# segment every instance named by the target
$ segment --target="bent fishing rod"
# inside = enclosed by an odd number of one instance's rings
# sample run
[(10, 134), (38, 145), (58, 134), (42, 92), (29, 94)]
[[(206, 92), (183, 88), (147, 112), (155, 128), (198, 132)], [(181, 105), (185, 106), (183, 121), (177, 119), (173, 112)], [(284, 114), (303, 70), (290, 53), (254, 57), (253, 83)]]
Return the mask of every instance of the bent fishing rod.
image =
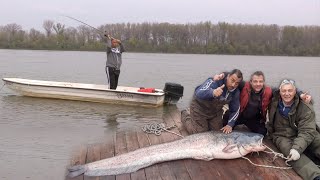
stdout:
[(95, 30), (101, 34), (102, 34), (107, 37), (109, 38), (111, 38), (105, 35), (106, 34), (106, 30), (105, 32), (103, 32), (100, 30), (84, 22), (70, 16), (65, 15), (61, 15), (63, 16), (74, 20), (88, 26), (89, 27), (90, 27)]

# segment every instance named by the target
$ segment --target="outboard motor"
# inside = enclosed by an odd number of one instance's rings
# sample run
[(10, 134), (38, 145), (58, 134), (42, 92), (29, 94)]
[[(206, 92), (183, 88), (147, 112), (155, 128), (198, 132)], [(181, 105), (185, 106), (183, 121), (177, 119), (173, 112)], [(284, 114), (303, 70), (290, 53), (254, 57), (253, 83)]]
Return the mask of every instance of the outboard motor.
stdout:
[(175, 83), (168, 82), (166, 83), (165, 84), (164, 90), (165, 94), (165, 100), (164, 100), (166, 104), (176, 104), (183, 95), (183, 93), (184, 87), (182, 85)]

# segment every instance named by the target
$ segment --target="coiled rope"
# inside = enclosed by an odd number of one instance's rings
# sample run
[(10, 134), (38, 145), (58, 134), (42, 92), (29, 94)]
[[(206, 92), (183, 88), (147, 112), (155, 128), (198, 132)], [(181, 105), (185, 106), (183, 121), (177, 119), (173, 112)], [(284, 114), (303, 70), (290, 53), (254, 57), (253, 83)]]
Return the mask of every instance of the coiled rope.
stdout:
[(178, 126), (174, 125), (167, 127), (166, 126), (164, 123), (150, 123), (152, 124), (147, 124), (142, 127), (142, 129), (145, 133), (158, 135), (159, 136), (164, 131), (174, 134), (183, 138), (184, 136), (181, 135), (169, 130), (173, 128)]

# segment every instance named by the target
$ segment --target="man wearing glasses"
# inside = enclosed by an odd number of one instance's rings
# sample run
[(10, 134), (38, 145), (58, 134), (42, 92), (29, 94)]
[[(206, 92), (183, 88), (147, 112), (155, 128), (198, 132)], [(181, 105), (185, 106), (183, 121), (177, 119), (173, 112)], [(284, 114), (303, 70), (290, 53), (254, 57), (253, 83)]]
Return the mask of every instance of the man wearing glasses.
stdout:
[(320, 169), (316, 164), (305, 155), (305, 153), (310, 154), (319, 160), (320, 158), (320, 137), (315, 120), (315, 113), (311, 104), (307, 104), (300, 99), (297, 93), (294, 81), (290, 80), (283, 80), (280, 85), (279, 89), (274, 94), (269, 107), (269, 122), (267, 123), (268, 135), (280, 151), (289, 158), (288, 161), (295, 171), (304, 179), (311, 179), (320, 180)]

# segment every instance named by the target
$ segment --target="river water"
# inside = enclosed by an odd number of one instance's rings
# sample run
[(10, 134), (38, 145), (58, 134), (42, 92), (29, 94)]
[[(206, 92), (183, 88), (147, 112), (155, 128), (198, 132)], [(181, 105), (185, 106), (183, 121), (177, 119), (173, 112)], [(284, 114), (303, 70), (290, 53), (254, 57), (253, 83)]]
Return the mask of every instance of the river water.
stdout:
[[(143, 125), (150, 122), (160, 122), (166, 111), (166, 107), (154, 108), (145, 108), (84, 102), (23, 97), (16, 94), (4, 86), (0, 81), (0, 94), (0, 179), (64, 179), (65, 170), (73, 151), (77, 146), (91, 144), (103, 141), (116, 131), (123, 131), (135, 128), (139, 128)], [(314, 107), (318, 118), (319, 117), (320, 71), (320, 57), (237, 56), (219, 55), (154, 54), (140, 53), (124, 53), (119, 84), (127, 86), (163, 88), (166, 82), (175, 82), (184, 85), (184, 95), (177, 105), (179, 109), (187, 107), (191, 99), (194, 88), (208, 77), (216, 73), (224, 71), (229, 71), (235, 68), (242, 70), (245, 80), (249, 79), (250, 74), (257, 70), (262, 70), (266, 76), (266, 81), (269, 85), (278, 86), (281, 79), (286, 78), (294, 79), (300, 89), (307, 91), (311, 94), (315, 103)], [(106, 54), (102, 52), (54, 51), (6, 50), (0, 50), (0, 72), (1, 78), (8, 77), (16, 77), (30, 79), (100, 84), (106, 84), (106, 76), (104, 70)]]

